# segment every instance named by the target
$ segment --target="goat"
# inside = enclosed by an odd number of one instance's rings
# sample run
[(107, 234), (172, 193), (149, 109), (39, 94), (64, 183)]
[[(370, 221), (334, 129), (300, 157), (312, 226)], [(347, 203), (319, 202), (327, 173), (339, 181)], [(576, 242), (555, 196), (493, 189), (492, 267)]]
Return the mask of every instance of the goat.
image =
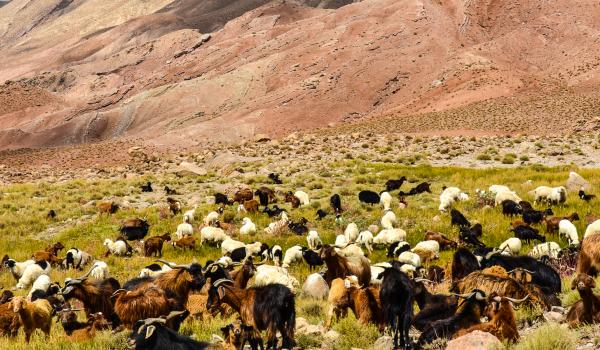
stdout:
[[(263, 209), (263, 213), (266, 213), (270, 219), (271, 218), (281, 214), (281, 213), (286, 210), (281, 208), (276, 204), (271, 207), (273, 208), (266, 207)], [(317, 213), (317, 214), (321, 219), (326, 216), (326, 212), (322, 217)]]
[(577, 301), (571, 308), (568, 313), (566, 319), (569, 325), (569, 327), (574, 328), (584, 324), (600, 323), (600, 296), (593, 293), (596, 283), (592, 277), (584, 273), (579, 273), (572, 282), (571, 287), (572, 290), (577, 289), (582, 300)]
[(69, 335), (69, 339), (73, 341), (83, 341), (88, 340), (95, 337), (96, 331), (105, 330), (111, 328), (111, 325), (102, 313), (96, 313), (90, 315), (87, 321), (81, 329), (77, 329), (72, 331)]
[(368, 204), (372, 205), (376, 204), (380, 202), (380, 196), (376, 192), (368, 190), (362, 190), (364, 191), (360, 191), (358, 195), (359, 201)]
[(424, 240), (432, 240), (437, 241), (439, 245), (441, 250), (443, 250), (453, 248), (457, 248), (458, 244), (458, 243), (448, 238), (444, 235), (440, 233), (432, 231), (426, 231)]
[(544, 293), (549, 294), (561, 293), (561, 280), (559, 275), (553, 268), (534, 258), (527, 256), (508, 256), (495, 254), (483, 260), (481, 265), (484, 267), (488, 267), (496, 265), (503, 267), (505, 270), (509, 271), (520, 268), (533, 272), (532, 277), (532, 282), (540, 287)]
[(233, 286), (233, 281), (226, 279), (221, 279), (211, 283), (207, 307), (223, 302), (229, 305), (240, 314), (243, 323), (254, 328), (256, 333), (267, 329), (267, 349), (277, 349), (277, 343), (276, 332), (280, 332), (282, 336), (283, 348), (291, 349), (294, 345), (295, 315), (295, 303), (293, 294), (290, 289), (280, 284), (275, 284), (259, 287), (252, 287), (248, 289), (240, 289)]
[(144, 186), (144, 184), (140, 186), (141, 188), (141, 192), (153, 192), (152, 184), (149, 180)]
[(24, 270), (16, 285), (16, 289), (26, 289), (30, 287), (39, 276), (44, 275), (49, 275), (51, 271), (51, 268), (49, 263), (45, 261), (40, 261), (42, 262), (37, 262), (33, 264), (28, 265)]
[(458, 299), (455, 295), (431, 294), (424, 285), (425, 279), (415, 278), (414, 281), (414, 299), (418, 306), (420, 311), (414, 316), (412, 325), (418, 330), (422, 331), (431, 323), (438, 320), (447, 318), (453, 315), (458, 305)]
[(341, 204), (341, 199), (339, 195), (340, 194), (335, 194), (330, 197), (330, 205), (337, 217), (339, 217), (341, 214), (343, 210)]
[(384, 327), (383, 317), (379, 297), (379, 288), (373, 287), (368, 287), (362, 288), (358, 284), (355, 276), (350, 276), (343, 280), (337, 279), (332, 282), (332, 287), (329, 294), (328, 301), (330, 305), (327, 315), (325, 326), (328, 329), (331, 325), (332, 317), (347, 314), (346, 309), (350, 308), (353, 312), (359, 323), (366, 325), (370, 324), (374, 324), (378, 326), (381, 331)]
[(163, 245), (165, 241), (170, 241), (171, 239), (170, 234), (166, 233), (161, 236), (154, 236), (147, 239), (144, 243), (144, 248), (145, 256), (148, 257), (155, 255), (162, 258), (162, 251)]
[(430, 187), (431, 185), (427, 182), (423, 182), (410, 189), (408, 193), (405, 193), (401, 191), (399, 193), (400, 196), (409, 196), (427, 192), (427, 193), (431, 193)]
[(269, 179), (275, 184), (281, 184), (283, 183), (281, 179), (279, 177), (280, 175), (276, 173), (270, 173), (268, 176)]
[(242, 204), (245, 202), (253, 199), (253, 193), (251, 189), (247, 188), (245, 188), (238, 190), (235, 194), (233, 200), (234, 204), (236, 202)]
[(477, 238), (482, 236), (482, 225), (478, 223), (469, 228), (464, 226), (460, 228), (459, 239), (463, 242), (470, 245), (482, 247), (486, 246)]
[(243, 203), (243, 207), (245, 211), (250, 213), (254, 213), (259, 211), (259, 202), (253, 199), (249, 200), (248, 200)]
[(114, 214), (119, 209), (119, 205), (111, 201), (109, 202), (98, 202), (96, 206), (100, 215), (103, 214), (108, 214), (106, 215)]
[(303, 249), (302, 252), (302, 256), (305, 261), (309, 266), (309, 270), (312, 272), (313, 268), (317, 266), (322, 266), (324, 263), (318, 253), (310, 249)]
[[(258, 348), (259, 345), (262, 346), (262, 342), (260, 339), (256, 339), (252, 327), (244, 324), (239, 320), (237, 320), (221, 328), (221, 331), (224, 337), (223, 342), (226, 344), (224, 350), (231, 350), (244, 349), (245, 343), (249, 341), (251, 349)], [(230, 349), (226, 346), (230, 346), (233, 348)]]
[(337, 254), (333, 246), (326, 245), (321, 248), (320, 256), (327, 266), (327, 271), (324, 277), (329, 286), (334, 278), (344, 278), (350, 275), (354, 275), (358, 277), (359, 284), (367, 286), (370, 283), (371, 277), (369, 260), (363, 256), (349, 257), (347, 258)]
[(254, 194), (258, 196), (260, 201), (260, 205), (267, 207), (270, 203), (276, 203), (277, 199), (274, 191), (268, 188), (263, 186), (256, 190)]
[(457, 226), (460, 228), (465, 227), (469, 227), (472, 225), (471, 224), (462, 213), (455, 209), (451, 209), (450, 216), (451, 214), (451, 225), (453, 226)]
[(577, 265), (577, 273), (584, 273), (589, 275), (593, 277), (596, 277), (600, 271), (600, 234), (593, 234), (586, 237), (585, 236), (582, 242)]
[(555, 215), (554, 214), (551, 208), (547, 209), (543, 211), (531, 210), (523, 210), (523, 215), (522, 213), (523, 221), (529, 225), (533, 224), (533, 223), (537, 224), (544, 220), (547, 216), (551, 215)]
[(11, 303), (14, 313), (19, 315), (19, 322), (23, 327), (25, 334), (25, 339), (27, 343), (29, 343), (31, 335), (36, 329), (40, 329), (45, 333), (46, 337), (49, 337), (51, 328), (53, 308), (48, 301), (44, 299), (40, 299), (33, 302), (29, 302), (24, 297), (17, 296), (12, 299)]
[(409, 331), (413, 317), (414, 287), (409, 277), (401, 271), (399, 262), (393, 262), (391, 268), (386, 268), (379, 276), (382, 280), (380, 295), (383, 317), (385, 321), (390, 327), (393, 334), (394, 348), (403, 347), (411, 347), (412, 343), (409, 336)]
[(542, 243), (546, 242), (546, 237), (538, 234), (538, 230), (530, 226), (522, 226), (522, 225), (514, 228), (510, 231), (514, 232), (516, 238), (518, 238), (524, 241), (528, 244), (530, 244), (531, 240), (536, 240)]
[(386, 191), (390, 192), (401, 188), (402, 184), (406, 181), (406, 178), (407, 177), (403, 176), (399, 179), (394, 180), (392, 179), (389, 180), (385, 182)]
[(111, 297), (114, 307), (115, 313), (121, 322), (121, 326), (130, 329), (139, 320), (166, 315), (171, 311), (182, 309), (184, 305), (181, 305), (176, 299), (169, 297), (163, 289), (152, 286), (148, 288), (140, 288), (133, 291), (128, 291), (124, 289), (120, 289), (114, 292)]
[(300, 205), (301, 204), (300, 199), (295, 196), (294, 196), (292, 192), (289, 192), (285, 194), (285, 199), (283, 200), (287, 203), (291, 203), (292, 208), (298, 208)]
[(522, 215), (523, 211), (523, 208), (516, 202), (512, 200), (508, 199), (501, 201), (502, 208), (502, 212), (504, 216), (508, 216), (512, 217), (516, 215)]
[(308, 233), (309, 229), (308, 230), (307, 224), (308, 222), (306, 218), (302, 217), (298, 222), (289, 221), (288, 224), (288, 228), (293, 232), (298, 235), (303, 235), (307, 233)]
[(561, 217), (546, 217), (544, 221), (545, 221), (546, 225), (546, 232), (554, 233), (558, 233), (560, 220), (565, 220), (565, 219), (571, 222), (573, 221), (577, 221), (580, 219), (578, 214), (575, 212), (567, 216)]
[(18, 333), (19, 329), (21, 325), (19, 321), (19, 317), (13, 310), (12, 304), (10, 302), (13, 297), (12, 292), (8, 291), (4, 291), (2, 296), (3, 301), (0, 305), (0, 336), (5, 336), (16, 337)]
[(152, 318), (136, 322), (132, 329), (128, 345), (128, 348), (134, 350), (160, 350), (165, 349), (188, 350), (217, 350), (211, 344), (199, 342), (191, 338), (179, 334), (167, 326), (170, 315), (165, 318)]
[(583, 188), (581, 188), (578, 193), (579, 198), (587, 202), (588, 202), (596, 198), (596, 195), (592, 194), (586, 194)]
[(230, 205), (231, 205), (235, 202), (229, 200), (227, 196), (227, 195), (220, 193), (216, 193), (214, 194), (215, 200), (215, 204)]
[(460, 248), (454, 253), (451, 268), (452, 281), (454, 282), (459, 280), (470, 274), (472, 272), (481, 269), (480, 265), (475, 255), (465, 248)]
[(147, 234), (150, 226), (146, 220), (136, 218), (134, 219), (129, 219), (123, 222), (120, 229), (121, 234), (128, 240), (139, 240), (144, 238)]

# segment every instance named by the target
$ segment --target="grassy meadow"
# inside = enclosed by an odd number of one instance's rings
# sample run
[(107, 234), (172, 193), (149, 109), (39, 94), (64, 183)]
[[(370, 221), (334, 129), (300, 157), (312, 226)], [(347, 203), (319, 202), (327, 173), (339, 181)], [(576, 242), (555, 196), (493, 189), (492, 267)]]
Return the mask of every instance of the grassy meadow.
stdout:
[[(385, 180), (407, 176), (409, 183), (402, 186), (404, 191), (422, 181), (432, 182), (432, 192), (408, 198), (408, 209), (398, 209), (397, 191), (392, 193), (395, 199), (392, 207), (398, 218), (398, 226), (407, 231), (409, 244), (413, 245), (422, 239), (427, 230), (435, 230), (456, 239), (458, 231), (450, 226), (449, 215), (438, 213), (439, 194), (443, 185), (460, 187), (471, 195), (471, 200), (457, 205), (469, 220), (483, 224), (483, 242), (490, 246), (497, 246), (510, 236), (508, 219), (502, 216), (499, 208), (478, 209), (475, 205), (475, 188), (486, 189), (493, 184), (507, 184), (525, 200), (533, 200), (527, 192), (539, 185), (564, 185), (570, 171), (574, 170), (591, 182), (593, 189), (600, 188), (600, 170), (531, 166), (506, 169), (474, 169), (420, 166), (416, 167), (401, 166), (390, 163), (371, 163), (361, 160), (344, 160), (336, 162), (280, 169), (284, 185), (271, 185), (261, 171), (267, 164), (247, 163), (239, 165), (245, 172), (226, 178), (212, 172), (204, 176), (147, 175), (131, 178), (77, 180), (58, 183), (30, 183), (5, 186), (0, 192), (0, 253), (20, 261), (28, 259), (34, 251), (42, 249), (53, 242), (60, 241), (68, 248), (77, 247), (108, 263), (111, 275), (122, 283), (138, 274), (141, 269), (155, 259), (136, 255), (130, 258), (100, 256), (106, 251), (102, 245), (104, 238), (116, 238), (121, 221), (133, 217), (146, 217), (151, 224), (150, 235), (173, 233), (182, 216), (165, 215), (165, 195), (162, 189), (166, 184), (180, 193), (174, 197), (180, 199), (186, 210), (196, 205), (196, 228), (207, 213), (215, 209), (214, 205), (206, 204), (206, 198), (226, 184), (249, 184), (253, 189), (263, 184), (282, 191), (302, 189), (311, 196), (310, 206), (288, 211), (293, 221), (306, 216), (325, 243), (332, 243), (348, 222), (356, 222), (362, 231), (372, 224), (377, 224), (383, 212), (381, 207), (364, 205), (358, 201), (357, 194), (362, 189), (383, 190)], [(0, 349), (123, 349), (128, 335), (104, 332), (90, 342), (70, 343), (57, 322), (48, 341), (37, 331), (29, 345), (25, 344), (22, 332), (17, 339), (0, 338)], [(557, 325), (543, 325), (514, 349), (573, 349), (579, 333), (560, 328), (561, 336), (557, 336)], [(359, 326), (352, 315), (333, 326), (343, 337), (330, 346), (335, 349), (369, 348), (379, 336), (375, 327)], [(266, 237), (262, 230), (271, 221), (265, 214), (247, 214), (258, 225), (257, 237), (241, 237), (246, 242), (259, 240), (270, 245), (277, 243), (285, 249), (296, 244), (306, 245), (305, 237), (289, 234), (278, 237)], [(204, 245), (193, 252), (176, 250), (170, 244), (163, 247), (163, 259), (188, 264), (194, 257), (203, 264), (208, 260), (220, 257), (220, 249)], [(305, 298), (299, 293), (297, 297), (297, 316), (304, 317), (313, 325), (325, 321), (326, 302)], [(207, 342), (229, 319), (187, 322), (181, 332)], [(584, 202), (571, 192), (566, 204), (552, 208), (558, 217), (576, 211), (582, 218), (589, 212), (600, 213), (600, 201)], [(342, 224), (336, 223), (332, 215), (321, 221), (314, 220), (317, 208), (329, 209), (329, 196), (339, 192), (345, 210)], [(99, 200), (114, 200), (123, 206), (114, 216), (98, 215), (94, 202)], [(297, 336), (298, 345), (304, 348), (319, 347), (323, 341), (318, 336)], [(63, 282), (66, 277), (77, 277), (86, 271), (69, 271), (54, 269), (51, 275), (53, 280)], [(303, 263), (291, 267), (290, 272), (302, 283), (310, 270)], [(239, 228), (243, 216), (230, 207), (224, 214), (224, 221), (231, 221)], [(7, 270), (0, 273), (0, 287), (11, 288), (17, 283)], [(571, 291), (565, 282), (563, 299), (568, 305), (578, 299), (578, 294)], [(433, 263), (444, 267), (451, 261), (452, 252), (442, 252), (440, 260)], [(155, 193), (141, 193), (138, 185), (152, 180)], [(385, 250), (376, 250), (370, 258), (373, 263), (385, 261)], [(538, 317), (541, 312), (520, 310), (519, 318)], [(566, 240), (549, 234), (548, 240), (566, 246)], [(45, 217), (49, 209), (55, 209), (58, 215), (54, 221)], [(584, 221), (575, 222), (581, 237), (585, 229)], [(524, 246), (522, 253), (527, 253), (532, 246)]]

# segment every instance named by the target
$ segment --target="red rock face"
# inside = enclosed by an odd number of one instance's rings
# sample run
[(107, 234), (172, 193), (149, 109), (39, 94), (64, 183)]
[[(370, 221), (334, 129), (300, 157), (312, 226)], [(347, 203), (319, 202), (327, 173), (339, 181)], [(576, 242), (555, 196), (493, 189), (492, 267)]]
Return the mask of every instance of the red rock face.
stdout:
[(73, 145), (99, 140), (144, 138), (159, 146), (189, 146), (211, 141), (239, 141), (259, 133), (280, 136), (295, 131), (374, 120), (382, 129), (422, 133), (553, 133), (594, 128), (588, 121), (599, 114), (600, 102), (596, 95), (600, 74), (599, 36), (600, 6), (591, 0), (574, 6), (569, 1), (435, 1), (427, 0), (303, 1), (244, 1), (152, 0), (144, 2), (116, 0), (64, 0), (38, 1), (14, 0), (0, 8), (0, 82), (6, 82), (0, 88), (0, 149)]

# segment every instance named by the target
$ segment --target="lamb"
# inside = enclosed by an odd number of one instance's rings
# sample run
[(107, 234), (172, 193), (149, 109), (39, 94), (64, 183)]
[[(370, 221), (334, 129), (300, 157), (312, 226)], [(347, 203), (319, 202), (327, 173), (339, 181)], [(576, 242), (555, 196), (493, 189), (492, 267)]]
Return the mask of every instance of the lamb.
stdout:
[(598, 219), (589, 224), (587, 227), (583, 238), (585, 239), (586, 238), (591, 235), (598, 233), (600, 233), (600, 219)]
[(21, 278), (26, 268), (31, 265), (35, 264), (35, 260), (27, 260), (22, 262), (18, 262), (13, 259), (8, 259), (4, 262), (4, 266), (8, 268), (15, 279), (17, 281)]
[(437, 241), (433, 240), (429, 240), (425, 241), (422, 241), (416, 244), (414, 248), (411, 251), (419, 256), (422, 260), (427, 261), (440, 258), (439, 257), (440, 246)]
[(547, 256), (551, 258), (557, 259), (561, 250), (560, 246), (555, 242), (545, 242), (534, 246), (529, 255), (539, 260), (543, 256)]
[(52, 321), (52, 317), (53, 309), (49, 302), (45, 299), (39, 299), (33, 302), (29, 302), (24, 297), (16, 296), (11, 302), (14, 313), (19, 314), (19, 322), (24, 328), (26, 342), (29, 343), (32, 334), (36, 329), (40, 329), (45, 333), (46, 337), (49, 337)]
[(449, 187), (444, 189), (440, 196), (440, 200), (439, 211), (444, 212), (451, 208), (455, 202), (468, 200), (468, 195), (460, 190), (459, 188), (455, 187)]
[(510, 237), (512, 238), (509, 238), (500, 245), (499, 248), (502, 254), (506, 254), (514, 256), (518, 256), (522, 247), (522, 243), (520, 239), (515, 237)]
[(30, 265), (26, 267), (23, 273), (16, 286), (17, 289), (26, 289), (30, 287), (39, 276), (44, 275), (49, 275), (51, 270), (50, 264), (46, 261), (42, 261)]
[(364, 246), (370, 256), (373, 250), (372, 246), (374, 238), (373, 239), (373, 234), (369, 231), (364, 231), (360, 232), (357, 239), (356, 240), (356, 244), (360, 246)]
[(308, 194), (306, 192), (302, 191), (299, 190), (294, 193), (294, 196), (300, 200), (301, 206), (305, 206), (310, 204), (310, 202)]
[(297, 279), (290, 275), (285, 268), (281, 267), (266, 265), (257, 266), (253, 286), (263, 286), (273, 284), (281, 284), (289, 288), (290, 290), (295, 291), (300, 285)]
[(288, 248), (284, 255), (282, 266), (283, 268), (287, 268), (291, 266), (291, 264), (301, 261), (302, 261), (303, 257), (302, 252), (304, 248), (298, 245)]
[(108, 238), (104, 241), (103, 245), (108, 249), (106, 253), (105, 252), (105, 257), (110, 255), (111, 254), (118, 256), (124, 256), (128, 254), (128, 250), (127, 245), (125, 241), (121, 240), (112, 241), (112, 240)]
[(570, 246), (579, 246), (580, 242), (578, 236), (577, 229), (574, 224), (569, 221), (569, 220), (564, 219), (559, 222), (559, 236), (565, 235)]
[(225, 255), (234, 251), (235, 249), (245, 247), (245, 243), (233, 239), (229, 237), (228, 237), (222, 242), (221, 246), (221, 250), (223, 255)]
[(382, 225), (383, 229), (387, 229), (390, 230), (394, 228), (394, 224), (398, 223), (397, 222), (397, 219), (395, 214), (391, 211), (387, 211), (383, 216), (381, 219), (381, 227)]
[(397, 242), (401, 241), (405, 241), (407, 235), (405, 230), (399, 229), (384, 229), (379, 232), (373, 239), (373, 243), (379, 245), (388, 245)]
[(250, 218), (246, 217), (245, 216), (242, 220), (243, 224), (239, 231), (240, 235), (251, 235), (256, 233), (256, 225), (252, 222)]
[(308, 248), (314, 250), (319, 248), (323, 244), (319, 235), (317, 231), (313, 230), (309, 231), (309, 232), (307, 236), (307, 240)]
[(177, 229), (175, 234), (177, 239), (180, 239), (186, 236), (192, 236), (194, 232), (193, 226), (188, 222), (187, 223), (188, 218), (184, 215), (184, 222), (178, 225)]
[(344, 232), (344, 235), (346, 239), (346, 241), (350, 243), (355, 241), (356, 240), (359, 233), (358, 226), (353, 222), (348, 224)]
[(391, 208), (392, 197), (389, 192), (382, 192), (380, 195), (380, 203), (382, 204), (384, 211), (388, 211), (392, 209)]
[(227, 235), (223, 229), (215, 227), (209, 226), (205, 226), (207, 227), (202, 228), (200, 232), (200, 244), (201, 246), (206, 242), (214, 243), (218, 245), (228, 239), (230, 239), (229, 235)]

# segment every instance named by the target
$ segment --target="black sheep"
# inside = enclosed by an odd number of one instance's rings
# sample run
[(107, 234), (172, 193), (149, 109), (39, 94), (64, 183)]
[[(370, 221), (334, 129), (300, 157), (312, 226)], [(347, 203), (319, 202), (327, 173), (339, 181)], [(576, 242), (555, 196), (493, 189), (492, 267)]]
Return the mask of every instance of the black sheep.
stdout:
[(330, 197), (330, 204), (336, 216), (339, 216), (342, 212), (341, 199), (339, 195), (337, 194), (335, 194)]
[(316, 213), (316, 216), (317, 220), (321, 220), (327, 216), (328, 214), (325, 210), (321, 209), (318, 209)]
[(512, 200), (508, 199), (501, 201), (503, 215), (513, 217), (511, 216), (520, 215), (523, 213), (523, 208), (519, 204)]
[(279, 174), (275, 173), (270, 173), (268, 176), (271, 181), (275, 184), (282, 184), (282, 180), (279, 178)]
[(528, 245), (531, 240), (537, 240), (544, 244), (546, 240), (545, 236), (539, 235), (538, 230), (532, 227), (528, 226), (521, 225), (512, 229), (516, 237), (525, 241)]
[(455, 225), (460, 227), (461, 228), (465, 227), (469, 227), (472, 225), (471, 224), (462, 213), (455, 209), (452, 209), (450, 215), (451, 213), (451, 225)]
[(151, 182), (148, 181), (146, 185), (141, 185), (141, 191), (144, 192), (153, 192), (152, 186)]
[(530, 225), (534, 223), (540, 223), (545, 217), (550, 215), (554, 215), (554, 214), (551, 208), (549, 208), (544, 211), (530, 210), (524, 210), (522, 215), (523, 219), (523, 221)]
[(359, 201), (368, 204), (372, 205), (376, 204), (380, 202), (380, 198), (379, 194), (373, 191), (368, 190), (364, 190), (359, 192), (358, 197), (359, 197)]
[(380, 298), (383, 316), (386, 322), (390, 327), (393, 334), (394, 342), (394, 348), (402, 347), (406, 348), (410, 348), (412, 344), (409, 333), (413, 317), (414, 287), (410, 278), (400, 270), (401, 263), (394, 261), (391, 268), (387, 268), (377, 277), (382, 280), (380, 291)]
[(399, 179), (395, 180), (389, 180), (385, 183), (386, 189), (386, 191), (391, 192), (391, 191), (399, 189), (406, 180), (406, 178), (407, 177), (403, 176)]
[(467, 249), (461, 247), (454, 253), (451, 268), (452, 281), (456, 281), (463, 278), (472, 272), (481, 269), (478, 261), (474, 254)]
[(319, 253), (309, 249), (304, 249), (303, 247), (302, 251), (302, 255), (305, 261), (309, 266), (310, 271), (312, 272), (314, 267), (318, 266), (322, 266), (324, 263), (319, 254)]

